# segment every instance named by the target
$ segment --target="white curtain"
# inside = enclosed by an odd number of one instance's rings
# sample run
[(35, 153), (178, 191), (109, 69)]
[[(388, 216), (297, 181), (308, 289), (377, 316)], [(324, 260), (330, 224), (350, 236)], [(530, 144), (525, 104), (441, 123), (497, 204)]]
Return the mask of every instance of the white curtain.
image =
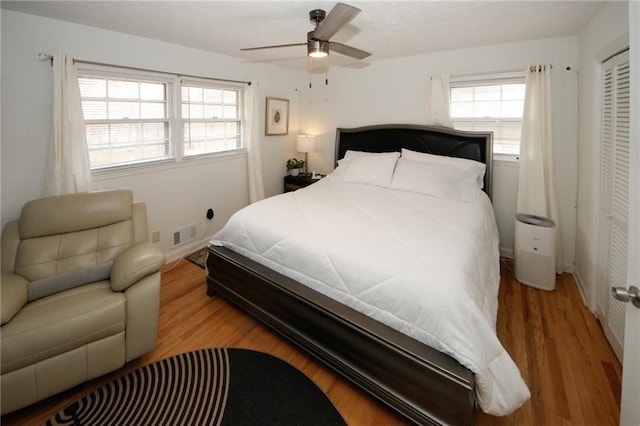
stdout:
[(449, 75), (437, 75), (431, 77), (431, 89), (429, 99), (429, 103), (430, 107), (427, 119), (427, 124), (448, 127), (453, 127), (450, 117), (450, 92)]
[(556, 226), (556, 272), (561, 273), (563, 269), (563, 255), (560, 222), (553, 173), (553, 152), (551, 106), (551, 65), (536, 65), (530, 66), (526, 79), (525, 101), (521, 135), (519, 169), (519, 185), (517, 197), (517, 212), (536, 215), (552, 219)]
[(88, 150), (86, 140), (83, 115), (76, 69), (71, 56), (63, 54), (56, 54), (53, 58), (53, 137), (50, 144), (47, 171), (45, 179), (45, 195), (57, 195), (89, 191), (91, 184), (91, 177)]
[(248, 166), (249, 198), (251, 203), (261, 200), (265, 197), (264, 190), (262, 167), (260, 143), (260, 125), (257, 81), (252, 81), (245, 91), (246, 113), (246, 119), (247, 125), (245, 131), (248, 155)]

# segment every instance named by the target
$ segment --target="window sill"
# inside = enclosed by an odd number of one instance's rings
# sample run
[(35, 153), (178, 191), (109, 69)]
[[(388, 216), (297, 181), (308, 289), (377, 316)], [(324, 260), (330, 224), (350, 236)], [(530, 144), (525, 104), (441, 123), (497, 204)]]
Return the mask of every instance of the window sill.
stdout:
[(496, 162), (518, 163), (519, 163), (519, 156), (513, 155), (500, 155), (502, 154), (495, 155), (494, 153), (493, 157), (493, 161)]
[(115, 178), (159, 172), (169, 170), (195, 166), (199, 165), (224, 161), (228, 161), (246, 157), (247, 151), (245, 148), (236, 150), (213, 154), (188, 157), (180, 161), (173, 159), (143, 164), (139, 164), (115, 168), (91, 171), (92, 181), (101, 181)]

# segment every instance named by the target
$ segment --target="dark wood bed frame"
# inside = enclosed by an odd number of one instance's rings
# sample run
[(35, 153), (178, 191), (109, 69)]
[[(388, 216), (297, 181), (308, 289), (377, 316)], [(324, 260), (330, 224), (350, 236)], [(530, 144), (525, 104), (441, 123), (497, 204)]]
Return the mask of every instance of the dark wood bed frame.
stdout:
[[(474, 424), (476, 407), (474, 374), (452, 358), (294, 281), (224, 247), (209, 246), (207, 261), (207, 293), (210, 297), (217, 293), (228, 299), (374, 396), (416, 423), (423, 424)], [(416, 151), (479, 160), (487, 165), (484, 189), (491, 196), (492, 132), (467, 132), (438, 127), (400, 124), (396, 125), (379, 125), (348, 129), (337, 128), (336, 145), (336, 161), (344, 156), (346, 150), (377, 152), (399, 151), (403, 147)]]

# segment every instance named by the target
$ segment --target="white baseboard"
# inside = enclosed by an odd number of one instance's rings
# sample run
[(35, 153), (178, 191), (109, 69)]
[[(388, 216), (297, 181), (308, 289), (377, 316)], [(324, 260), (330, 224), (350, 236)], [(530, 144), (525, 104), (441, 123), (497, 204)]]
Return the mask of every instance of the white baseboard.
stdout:
[(574, 279), (576, 283), (584, 304), (592, 313), (596, 313), (595, 307), (590, 306), (588, 296), (586, 292), (586, 284), (577, 270), (573, 272)]
[(172, 251), (166, 254), (166, 260), (165, 264), (172, 262), (176, 260), (184, 257), (194, 252), (203, 248), (207, 247), (208, 243), (213, 236), (209, 236), (200, 240), (185, 244), (183, 247), (179, 247)]
[(514, 259), (514, 251), (512, 248), (508, 248), (500, 247), (500, 256), (503, 257), (511, 259)]

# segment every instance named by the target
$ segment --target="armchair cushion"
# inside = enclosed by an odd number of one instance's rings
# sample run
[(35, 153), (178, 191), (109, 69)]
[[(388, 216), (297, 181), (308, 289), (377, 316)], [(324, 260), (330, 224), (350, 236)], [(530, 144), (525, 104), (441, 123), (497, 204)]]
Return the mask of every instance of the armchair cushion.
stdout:
[(26, 202), (21, 211), (19, 228), (20, 236), (22, 240), (81, 231), (89, 229), (94, 229), (131, 219), (133, 212), (133, 196), (130, 190), (116, 190), (112, 191), (77, 193), (44, 198)]
[[(107, 281), (103, 281), (79, 287), (28, 303), (9, 323), (2, 327), (1, 368), (3, 374), (23, 368), (44, 360), (51, 359), (85, 345), (122, 333), (123, 340), (126, 323), (126, 296), (122, 293), (112, 291)], [(115, 353), (111, 356), (123, 356)], [(7, 390), (2, 388), (3, 393)], [(119, 364), (123, 364), (122, 359)]]
[(72, 271), (38, 280), (29, 283), (28, 288), (28, 300), (31, 301), (59, 292), (83, 285), (109, 279), (111, 272), (113, 262), (106, 262), (99, 265), (82, 267)]
[(23, 307), (28, 301), (28, 281), (24, 278), (15, 274), (2, 274), (0, 286), (1, 310), (1, 324), (3, 325), (10, 321)]
[(160, 270), (166, 260), (163, 254), (155, 245), (149, 243), (143, 243), (132, 246), (115, 259), (111, 273), (111, 288), (115, 291), (122, 291), (141, 279)]

